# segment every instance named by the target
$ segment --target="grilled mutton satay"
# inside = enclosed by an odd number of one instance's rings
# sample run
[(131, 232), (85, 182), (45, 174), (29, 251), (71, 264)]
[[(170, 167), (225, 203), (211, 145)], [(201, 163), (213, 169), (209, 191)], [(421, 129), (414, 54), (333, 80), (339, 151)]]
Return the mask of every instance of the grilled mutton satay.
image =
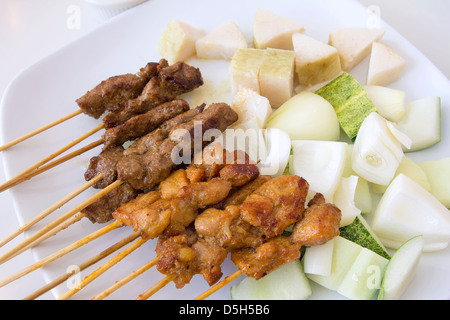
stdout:
[[(124, 224), (132, 226), (135, 231), (140, 230), (144, 237), (155, 238), (161, 235), (166, 236), (171, 236), (184, 232), (187, 226), (192, 223), (197, 215), (198, 211), (221, 201), (227, 197), (233, 186), (233, 181), (237, 181), (228, 172), (227, 176), (232, 178), (227, 181), (221, 174), (223, 170), (229, 167), (235, 168), (236, 175), (240, 176), (240, 184), (244, 181), (244, 165), (247, 169), (246, 178), (247, 182), (254, 180), (259, 174), (258, 168), (253, 164), (231, 164), (226, 166), (220, 171), (218, 176), (206, 181), (199, 181), (191, 183), (187, 177), (186, 170), (180, 169), (160, 184), (160, 199), (152, 198), (155, 202), (149, 202), (145, 194), (139, 196), (131, 202), (120, 207), (113, 213), (113, 217), (118, 221)], [(173, 180), (175, 174), (182, 175), (184, 183), (181, 183), (182, 187), (175, 191), (167, 192), (176, 184), (169, 182)], [(232, 168), (227, 171), (233, 171)]]
[[(115, 147), (103, 151), (97, 156), (91, 159), (89, 168), (85, 173), (85, 179), (90, 180), (102, 173), (102, 179), (94, 185), (94, 188), (103, 189), (112, 183), (117, 180), (117, 164), (127, 152), (131, 153), (135, 153), (143, 148), (148, 152), (150, 145), (150, 141), (160, 136), (161, 140), (168, 136), (172, 128), (181, 123), (188, 121), (204, 110), (204, 106), (200, 106), (183, 113), (163, 123), (159, 129), (150, 133), (136, 141), (132, 146), (125, 150), (122, 146)], [(133, 188), (127, 183), (110, 192), (100, 199), (82, 210), (83, 213), (93, 222), (97, 222), (102, 223), (107, 222), (113, 219), (112, 212), (123, 204), (129, 202), (142, 192)]]
[[(105, 149), (97, 156), (91, 157), (89, 166), (84, 175), (87, 182), (102, 173), (103, 177), (102, 180), (95, 184), (93, 188), (102, 189), (117, 180), (117, 163), (126, 156), (132, 154), (138, 154), (152, 151), (156, 141), (162, 141), (168, 137), (171, 130), (177, 125), (190, 120), (204, 110), (204, 106), (200, 106), (184, 112), (164, 122), (155, 130), (138, 139), (129, 147), (125, 149), (121, 146), (110, 147)], [(178, 102), (174, 101), (174, 103), (179, 106), (181, 110), (185, 108), (184, 102)], [(170, 101), (168, 104), (173, 104)]]
[(141, 93), (145, 86), (152, 77), (157, 76), (158, 72), (158, 63), (149, 63), (136, 74), (125, 74), (111, 77), (103, 81), (76, 101), (80, 109), (86, 114), (96, 119), (97, 119), (108, 110), (116, 109), (117, 111), (118, 106), (124, 105), (129, 100), (137, 98)]
[(270, 239), (258, 247), (249, 247), (236, 250), (231, 253), (231, 258), (233, 262), (247, 276), (259, 279), (282, 265), (291, 262), (300, 257), (300, 248), (303, 246), (313, 246), (322, 244), (330, 240), (339, 235), (339, 228), (341, 217), (341, 212), (335, 205), (325, 202), (322, 194), (316, 194), (315, 198), (308, 204), (309, 206), (305, 213), (304, 218), (297, 222), (289, 236), (278, 236)]
[(166, 121), (171, 119), (184, 112), (188, 111), (190, 107), (187, 101), (181, 99), (177, 99), (162, 104), (143, 114), (138, 115), (128, 120), (124, 123), (115, 127), (106, 130), (102, 137), (104, 144), (103, 151), (113, 147), (122, 145), (126, 142), (135, 140), (153, 131)]
[(85, 208), (81, 212), (85, 214), (93, 223), (105, 223), (109, 222), (113, 218), (111, 213), (123, 204), (128, 202), (136, 198), (141, 192), (132, 188), (132, 187), (125, 183), (114, 189), (98, 200)]
[(103, 120), (106, 128), (111, 128), (123, 123), (134, 116), (144, 113), (153, 108), (161, 104), (172, 100), (182, 94), (187, 93), (203, 85), (203, 80), (199, 69), (188, 65), (182, 62), (179, 62), (169, 66), (163, 58), (157, 67), (157, 76), (152, 77), (145, 86), (138, 98), (129, 100), (124, 107), (118, 112), (113, 112), (106, 115)]
[[(172, 128), (167, 138), (155, 139), (151, 141), (151, 148), (143, 153), (137, 153), (129, 154), (120, 160), (117, 165), (118, 179), (123, 181), (127, 181), (133, 188), (142, 190), (147, 189), (151, 189), (167, 177), (175, 166), (183, 163), (175, 163), (174, 157), (178, 156), (180, 151), (187, 150), (190, 154), (194, 154), (195, 139), (201, 139), (200, 144), (202, 148), (210, 141), (203, 141), (204, 133), (211, 129), (215, 129), (221, 133), (229, 126), (236, 121), (238, 117), (234, 110), (228, 105), (224, 103), (214, 103), (197, 115), (188, 121)], [(179, 158), (190, 162), (192, 157), (183, 155)], [(201, 136), (195, 136), (198, 132)]]

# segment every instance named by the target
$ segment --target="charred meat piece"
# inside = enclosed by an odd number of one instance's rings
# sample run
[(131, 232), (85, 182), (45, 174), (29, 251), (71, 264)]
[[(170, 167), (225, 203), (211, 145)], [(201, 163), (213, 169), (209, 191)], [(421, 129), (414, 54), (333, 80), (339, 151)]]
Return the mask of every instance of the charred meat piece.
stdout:
[(94, 223), (105, 223), (113, 219), (112, 212), (114, 211), (123, 204), (135, 199), (139, 192), (135, 190), (127, 184), (123, 184), (120, 186), (112, 190), (104, 196), (92, 204), (88, 206), (81, 211), (83, 213)]
[(158, 76), (152, 77), (145, 86), (141, 94), (137, 98), (129, 100), (123, 109), (119, 112), (114, 112), (105, 116), (103, 120), (106, 128), (111, 128), (123, 123), (134, 116), (144, 113), (161, 104), (175, 99), (179, 95), (189, 92), (202, 85), (203, 81), (202, 76), (198, 68), (193, 67), (181, 62), (168, 66), (166, 61), (162, 59), (158, 68)]
[(152, 77), (157, 76), (157, 63), (149, 63), (136, 74), (125, 74), (111, 77), (103, 81), (76, 101), (81, 110), (86, 114), (97, 119), (107, 110), (117, 109), (131, 99), (134, 99), (140, 95), (145, 86)]
[[(224, 131), (227, 127), (237, 120), (237, 114), (226, 104), (212, 104), (204, 111), (198, 114), (188, 121), (174, 127), (169, 133), (169, 137), (163, 140), (153, 141), (150, 149), (142, 154), (130, 154), (120, 160), (117, 164), (118, 179), (129, 182), (136, 189), (144, 190), (152, 188), (166, 178), (176, 165), (180, 165), (185, 160), (191, 162), (195, 144), (193, 140), (198, 139), (202, 139), (205, 132), (210, 129), (216, 129), (220, 132)], [(190, 152), (190, 156), (180, 155), (182, 150)], [(210, 141), (200, 141), (200, 146), (203, 147)], [(200, 137), (193, 136), (195, 131), (201, 133)], [(199, 130), (193, 130), (196, 125)], [(162, 134), (159, 138), (163, 138)]]
[(117, 174), (116, 167), (119, 160), (123, 157), (123, 153), (124, 149), (122, 146), (112, 148), (103, 151), (97, 156), (92, 157), (90, 160), (89, 166), (84, 175), (87, 182), (102, 173), (102, 180), (96, 183), (93, 187), (97, 189), (101, 189), (105, 188), (112, 183), (117, 180)]
[(190, 109), (189, 104), (184, 100), (174, 100), (163, 104), (143, 114), (135, 116), (124, 123), (118, 126), (106, 130), (102, 137), (104, 144), (104, 150), (117, 146), (120, 146), (127, 141), (135, 140), (155, 130), (160, 125), (165, 122)]

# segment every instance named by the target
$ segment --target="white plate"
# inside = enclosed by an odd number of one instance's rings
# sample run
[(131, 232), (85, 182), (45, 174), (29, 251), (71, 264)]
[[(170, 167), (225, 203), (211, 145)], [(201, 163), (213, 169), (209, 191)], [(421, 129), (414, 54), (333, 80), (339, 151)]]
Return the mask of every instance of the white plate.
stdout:
[[(9, 86), (2, 101), (2, 126), (4, 143), (65, 115), (77, 109), (75, 100), (102, 80), (114, 75), (136, 71), (150, 61), (159, 61), (156, 47), (159, 37), (170, 19), (176, 18), (209, 31), (221, 23), (232, 20), (240, 26), (251, 43), (253, 18), (257, 9), (262, 7), (299, 21), (306, 27), (306, 33), (326, 42), (330, 29), (344, 27), (366, 27), (369, 17), (365, 8), (355, 1), (278, 1), (264, 0), (244, 1), (240, 0), (214, 1), (152, 0), (115, 18), (111, 22), (49, 56), (20, 74)], [(442, 97), (443, 138), (441, 143), (423, 152), (410, 155), (417, 160), (435, 159), (450, 156), (450, 135), (448, 129), (449, 117), (450, 83), (417, 49), (390, 27), (382, 22), (381, 26), (388, 31), (382, 40), (405, 57), (408, 63), (403, 78), (391, 86), (407, 91), (407, 101), (433, 95)], [(100, 152), (99, 147), (10, 190), (16, 211), (20, 221), (27, 221), (85, 182), (83, 175), (90, 158)], [(99, 121), (82, 115), (20, 144), (4, 153), (5, 170), (8, 179), (12, 177), (97, 125)], [(423, 256), (417, 276), (404, 297), (410, 299), (450, 299), (450, 249)], [(76, 295), (74, 299), (89, 299), (155, 257), (154, 248), (155, 241), (149, 241)], [(62, 274), (72, 265), (80, 264), (132, 232), (130, 228), (121, 228), (67, 255), (44, 268), (45, 280), (51, 280)], [(36, 259), (40, 259), (102, 227), (83, 220), (34, 249)], [(153, 268), (109, 297), (113, 299), (134, 299), (164, 277)], [(176, 290), (171, 283), (152, 297), (155, 299), (192, 299), (208, 288), (201, 276), (196, 276), (183, 290)], [(200, 66), (204, 77), (219, 82), (227, 77), (227, 62), (191, 62)], [(31, 231), (35, 231), (95, 193), (90, 189), (53, 214)], [(314, 299), (342, 299), (339, 295), (314, 285)], [(364, 84), (368, 63), (367, 59), (351, 73)], [(225, 288), (210, 297), (216, 299), (229, 299), (229, 289)], [(223, 269), (226, 276), (236, 269), (228, 260)], [(56, 296), (68, 291), (65, 283), (53, 290)], [(81, 273), (82, 278), (102, 264), (98, 264)], [(99, 139), (99, 133), (81, 145)]]

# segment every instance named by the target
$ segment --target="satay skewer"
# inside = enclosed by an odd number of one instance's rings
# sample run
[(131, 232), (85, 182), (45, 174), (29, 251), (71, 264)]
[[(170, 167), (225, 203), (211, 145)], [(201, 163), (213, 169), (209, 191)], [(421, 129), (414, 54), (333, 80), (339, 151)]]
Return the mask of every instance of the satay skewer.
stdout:
[(0, 147), (0, 151), (3, 151), (8, 149), (13, 146), (30, 138), (55, 126), (60, 124), (82, 113), (82, 109), (79, 109), (63, 117), (45, 125), (26, 134), (7, 143), (1, 146)]
[(158, 257), (150, 261), (131, 273), (127, 276), (124, 278), (118, 281), (108, 288), (101, 293), (93, 297), (91, 300), (101, 300), (105, 298), (134, 279), (156, 265), (158, 260)]
[(17, 184), (17, 182), (23, 180), (26, 175), (32, 172), (41, 166), (57, 157), (85, 139), (99, 131), (105, 127), (103, 123), (92, 129), (87, 132), (60, 149), (31, 166), (14, 177), (10, 179), (1, 185), (0, 186), (0, 193), (8, 189), (13, 185)]
[(122, 226), (122, 224), (114, 222), (96, 231), (87, 236), (64, 248), (31, 265), (0, 281), (0, 288), (32, 272), (52, 262), (90, 242), (109, 232)]
[(243, 275), (243, 273), (240, 269), (235, 272), (207, 290), (200, 295), (193, 299), (196, 300), (203, 300), (224, 287), (225, 286), (238, 278), (242, 275)]
[(149, 239), (140, 238), (126, 249), (121, 252), (116, 256), (105, 264), (89, 275), (82, 280), (80, 284), (73, 288), (69, 290), (58, 298), (58, 300), (67, 300), (90, 283), (119, 262), (134, 251), (145, 243)]
[[(116, 243), (92, 258), (83, 263), (78, 266), (80, 272), (84, 270), (98, 262), (124, 246), (135, 240), (140, 236), (140, 232), (136, 232), (121, 240)], [(54, 280), (23, 299), (24, 300), (33, 300), (64, 282), (76, 272), (73, 270), (64, 274)]]
[(83, 147), (57, 159), (47, 163), (32, 171), (23, 175), (21, 178), (16, 179), (4, 187), (4, 190), (0, 190), (0, 192), (6, 190), (32, 178), (57, 166), (57, 165), (61, 164), (98, 146), (103, 144), (103, 140), (97, 140)]
[(146, 300), (148, 299), (154, 294), (158, 291), (160, 290), (177, 277), (174, 275), (168, 275), (158, 282), (152, 287), (143, 293), (139, 295), (136, 299), (137, 300)]
[(19, 244), (0, 257), (0, 264), (8, 260), (13, 256), (15, 256), (18, 251), (24, 248), (33, 243), (37, 244), (34, 242), (44, 235), (45, 235), (62, 224), (67, 220), (74, 216), (82, 210), (89, 205), (93, 203), (118, 186), (124, 182), (117, 180), (115, 182), (100, 191), (80, 204), (76, 206), (65, 214), (61, 216)]
[(23, 225), (1, 241), (0, 242), (0, 247), (4, 246), (7, 243), (22, 233), (28, 230), (34, 225), (71, 200), (89, 188), (102, 179), (101, 174), (95, 178), (87, 182), (64, 197), (43, 211), (31, 220)]

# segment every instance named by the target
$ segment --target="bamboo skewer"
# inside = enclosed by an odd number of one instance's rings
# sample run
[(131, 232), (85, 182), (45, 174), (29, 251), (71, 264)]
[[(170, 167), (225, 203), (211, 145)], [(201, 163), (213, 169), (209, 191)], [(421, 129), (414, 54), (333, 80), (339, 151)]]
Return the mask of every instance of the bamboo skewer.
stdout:
[(23, 175), (22, 178), (15, 179), (15, 181), (12, 181), (5, 186), (0, 192), (6, 190), (32, 178), (42, 173), (51, 169), (56, 166), (65, 162), (77, 156), (98, 146), (103, 144), (103, 140), (99, 140), (91, 143), (83, 147), (64, 156), (51, 162), (47, 163), (32, 171)]
[(71, 210), (43, 228), (15, 247), (0, 257), (0, 264), (7, 260), (19, 250), (27, 246), (42, 236), (46, 234), (56, 228), (60, 225), (65, 221), (69, 219), (89, 205), (96, 201), (115, 188), (124, 182), (117, 180), (116, 181), (100, 191), (93, 196), (83, 202), (75, 207)]
[(194, 299), (195, 300), (202, 300), (208, 297), (212, 294), (219, 290), (239, 277), (243, 274), (241, 270), (239, 270), (234, 273), (212, 287)]
[(167, 276), (161, 280), (152, 287), (145, 292), (139, 295), (136, 299), (137, 300), (146, 300), (149, 298), (158, 291), (164, 287), (174, 279), (175, 279), (176, 275), (172, 274)]
[(0, 263), (3, 263), (15, 257), (25, 251), (36, 246), (47, 239), (53, 236), (84, 218), (86, 216), (82, 213), (78, 213), (78, 214), (70, 218), (55, 228), (44, 234), (38, 238), (27, 245), (21, 248), (4, 259), (5, 260)]
[(30, 167), (9, 180), (1, 185), (0, 186), (0, 192), (4, 191), (24, 178), (28, 174), (34, 170), (35, 170), (44, 164), (50, 161), (66, 151), (95, 133), (105, 127), (103, 123), (93, 129), (84, 134), (58, 150)]
[[(118, 242), (94, 257), (79, 265), (79, 270), (82, 271), (93, 265), (104, 258), (108, 256), (119, 249), (133, 241), (140, 236), (140, 232), (136, 232), (131, 235), (123, 239)], [(54, 288), (65, 281), (74, 274), (74, 271), (70, 272), (67, 272), (30, 295), (24, 298), (24, 300), (32, 300), (37, 298), (43, 294)]]
[(55, 126), (76, 116), (82, 113), (81, 109), (79, 109), (61, 118), (41, 127), (30, 132), (18, 138), (11, 141), (11, 142), (7, 143), (2, 146), (0, 146), (0, 151), (3, 151), (17, 144), (38, 134)]
[(135, 250), (145, 243), (149, 239), (140, 238), (126, 249), (95, 271), (83, 279), (79, 285), (69, 290), (58, 298), (58, 300), (64, 300), (68, 299), (101, 275)]
[(158, 260), (158, 257), (157, 257), (144, 265), (126, 277), (119, 281), (115, 283), (110, 287), (101, 293), (92, 298), (92, 300), (99, 300), (103, 299), (108, 296), (112, 293), (131, 281), (154, 266), (155, 266)]
[(0, 288), (18, 279), (27, 274), (32, 272), (65, 255), (86, 244), (111, 231), (117, 228), (122, 226), (119, 222), (114, 222), (97, 231), (66, 247), (60, 250), (41, 260), (30, 266), (25, 268), (1, 281), (0, 282)]
[(7, 243), (16, 237), (20, 234), (24, 232), (43, 219), (56, 210), (89, 188), (102, 179), (102, 175), (99, 175), (81, 186), (67, 195), (63, 198), (39, 214), (31, 220), (19, 228), (0, 242), (0, 247), (4, 246)]

